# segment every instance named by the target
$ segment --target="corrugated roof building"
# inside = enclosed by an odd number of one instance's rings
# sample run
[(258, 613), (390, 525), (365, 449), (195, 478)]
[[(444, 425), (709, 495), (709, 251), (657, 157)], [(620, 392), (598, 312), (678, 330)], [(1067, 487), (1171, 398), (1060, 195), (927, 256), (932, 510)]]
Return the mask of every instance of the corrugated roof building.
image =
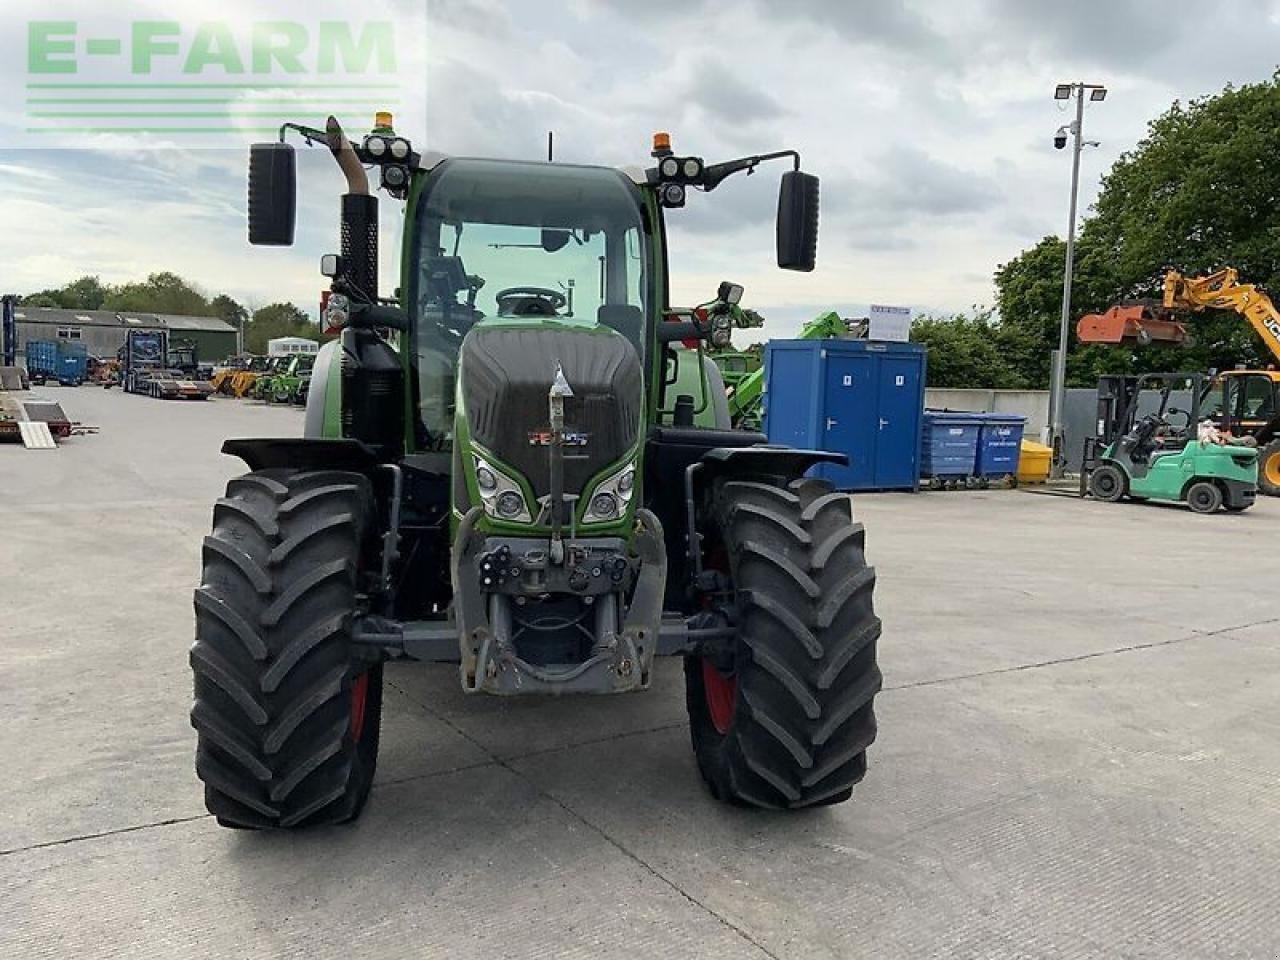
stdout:
[(218, 362), (236, 351), (236, 329), (217, 317), (163, 315), (133, 312), (65, 310), (56, 308), (19, 306), (16, 311), (19, 354), (24, 354), (27, 341), (64, 339), (83, 342), (90, 355), (112, 359), (123, 344), (128, 329), (164, 329), (169, 331), (171, 341), (187, 340), (195, 343), (198, 359), (202, 362)]

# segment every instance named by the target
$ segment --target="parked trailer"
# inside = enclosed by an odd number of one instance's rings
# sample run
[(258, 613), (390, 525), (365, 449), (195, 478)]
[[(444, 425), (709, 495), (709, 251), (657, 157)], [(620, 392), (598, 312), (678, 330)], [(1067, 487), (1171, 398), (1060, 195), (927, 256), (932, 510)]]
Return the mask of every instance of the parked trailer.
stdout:
[(205, 400), (214, 392), (209, 382), (191, 379), (181, 371), (167, 367), (168, 355), (167, 332), (160, 330), (129, 330), (125, 342), (118, 352), (120, 364), (119, 379), (124, 392), (143, 394), (159, 399), (184, 399)]
[(73, 433), (77, 426), (68, 419), (59, 404), (50, 400), (24, 395), (27, 389), (25, 375), (18, 367), (0, 366), (0, 441), (20, 441), (29, 448), (52, 448), (55, 439), (65, 438)]

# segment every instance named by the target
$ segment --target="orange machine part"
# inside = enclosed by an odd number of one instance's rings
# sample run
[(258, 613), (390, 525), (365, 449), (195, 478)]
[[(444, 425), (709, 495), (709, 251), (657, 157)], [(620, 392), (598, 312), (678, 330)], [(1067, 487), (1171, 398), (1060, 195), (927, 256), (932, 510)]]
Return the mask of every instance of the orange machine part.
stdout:
[(1170, 314), (1157, 314), (1147, 305), (1114, 306), (1100, 314), (1086, 314), (1077, 323), (1077, 338), (1084, 343), (1123, 344), (1138, 344), (1143, 345), (1154, 342), (1181, 344), (1187, 340), (1187, 332), (1184, 324), (1172, 319)]

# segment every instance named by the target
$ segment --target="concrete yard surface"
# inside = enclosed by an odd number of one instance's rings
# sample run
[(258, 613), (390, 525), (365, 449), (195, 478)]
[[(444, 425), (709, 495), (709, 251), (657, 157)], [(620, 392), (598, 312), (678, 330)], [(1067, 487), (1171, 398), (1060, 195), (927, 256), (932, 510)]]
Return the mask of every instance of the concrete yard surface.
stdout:
[(724, 807), (704, 791), (691, 757), (680, 663), (664, 660), (650, 692), (618, 698), (507, 700), (463, 696), (453, 667), (389, 666), (381, 756), (371, 801), (357, 825), (280, 835), (221, 830), (204, 810), (189, 719), (193, 589), (213, 501), (241, 465), (217, 452), (224, 437), (297, 435), (302, 412), (228, 400), (170, 403), (88, 387), (46, 390), (76, 419), (102, 428), (47, 452), (0, 446), (0, 869), (0, 957), (41, 957), (650, 957), (1275, 958), (1280, 946), (1280, 500), (1263, 500), (1243, 515), (1197, 516), (1178, 506), (1104, 504), (1019, 490), (856, 496), (877, 573), (884, 689), (877, 702), (880, 731), (864, 782), (845, 805), (788, 815)]

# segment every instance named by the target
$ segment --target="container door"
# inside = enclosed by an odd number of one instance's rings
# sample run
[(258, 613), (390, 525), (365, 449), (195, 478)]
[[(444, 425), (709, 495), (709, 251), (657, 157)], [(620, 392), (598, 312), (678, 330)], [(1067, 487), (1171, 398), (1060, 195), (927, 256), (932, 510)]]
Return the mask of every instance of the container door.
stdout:
[(829, 480), (839, 489), (867, 488), (874, 485), (876, 433), (875, 403), (876, 397), (874, 378), (876, 359), (864, 354), (843, 354), (831, 352), (827, 356), (822, 425), (823, 449), (844, 453), (849, 457), (849, 466), (824, 465), (817, 472)]
[(874, 485), (880, 488), (913, 488), (919, 475), (919, 445), (921, 366), (918, 357), (885, 355), (880, 358), (876, 430), (876, 443)]

